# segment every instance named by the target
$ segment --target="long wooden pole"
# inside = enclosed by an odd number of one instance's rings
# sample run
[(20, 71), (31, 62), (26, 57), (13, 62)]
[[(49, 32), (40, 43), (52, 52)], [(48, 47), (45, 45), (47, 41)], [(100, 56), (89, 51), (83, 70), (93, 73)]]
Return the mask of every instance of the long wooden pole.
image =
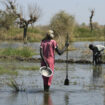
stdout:
[[(66, 78), (64, 82), (64, 85), (69, 85), (68, 72), (68, 49), (67, 47), (66, 56)], [(69, 38), (67, 33), (67, 40), (66, 38), (67, 44), (69, 42)]]

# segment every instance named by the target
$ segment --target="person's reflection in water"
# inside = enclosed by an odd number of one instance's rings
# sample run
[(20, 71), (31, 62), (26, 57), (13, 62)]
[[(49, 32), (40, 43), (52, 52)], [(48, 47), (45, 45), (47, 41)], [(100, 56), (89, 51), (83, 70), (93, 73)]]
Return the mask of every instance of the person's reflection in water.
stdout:
[(102, 65), (97, 65), (93, 66), (93, 81), (94, 83), (98, 83), (99, 81), (100, 79), (101, 81), (102, 69)]
[(43, 105), (53, 105), (52, 99), (51, 98), (50, 93), (44, 93), (43, 98)]

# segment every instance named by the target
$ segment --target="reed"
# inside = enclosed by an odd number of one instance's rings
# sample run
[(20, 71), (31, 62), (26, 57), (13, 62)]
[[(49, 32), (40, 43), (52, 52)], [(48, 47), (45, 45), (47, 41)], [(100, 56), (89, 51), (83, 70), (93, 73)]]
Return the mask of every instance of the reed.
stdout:
[(23, 84), (19, 85), (15, 79), (11, 79), (10, 82), (7, 83), (8, 86), (12, 88), (15, 92), (25, 91), (25, 87), (24, 89)]

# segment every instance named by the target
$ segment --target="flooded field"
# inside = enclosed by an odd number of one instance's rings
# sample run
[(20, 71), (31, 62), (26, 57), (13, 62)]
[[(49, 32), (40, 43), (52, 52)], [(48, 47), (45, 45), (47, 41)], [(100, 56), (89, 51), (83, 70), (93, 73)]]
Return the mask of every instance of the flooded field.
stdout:
[[(16, 70), (18, 71), (18, 75), (17, 76), (13, 75), (0, 75), (0, 105), (105, 105), (104, 99), (105, 101), (105, 96), (104, 83), (105, 83), (104, 79), (105, 69), (105, 65), (100, 65), (96, 67), (92, 66), (94, 65), (87, 64), (89, 65), (83, 64), (69, 64), (69, 77), (70, 85), (68, 86), (64, 86), (64, 81), (66, 76), (65, 73), (66, 73), (65, 68), (65, 63), (56, 63), (55, 68), (56, 69), (55, 71), (53, 80), (51, 88), (49, 93), (44, 93), (43, 90), (43, 83), (39, 70), (34, 71), (26, 70)], [(7, 84), (10, 80), (11, 78), (16, 80), (18, 84), (19, 84), (26, 90), (18, 93), (13, 92), (12, 88), (10, 88)], [(39, 62), (38, 64), (37, 64), (25, 62), (14, 62), (13, 65), (20, 65), (29, 66), (36, 65), (40, 66)], [(0, 65), (9, 65), (12, 63), (10, 62), (5, 62), (7, 63), (2, 62)]]
[[(39, 69), (35, 70), (25, 70), (15, 67), (21, 66), (28, 67), (37, 66), (41, 67), (39, 63), (29, 62), (9, 61), (4, 61), (0, 60), (0, 67), (4, 66), (8, 68), (12, 65), (14, 69), (13, 70), (17, 71), (19, 75), (12, 75), (4, 74), (0, 75), (0, 105), (105, 105), (105, 88), (104, 90), (105, 84), (104, 76), (105, 74), (105, 64), (94, 66), (91, 64), (79, 64), (73, 63), (75, 64), (69, 64), (69, 77), (70, 85), (68, 86), (64, 86), (64, 81), (66, 77), (66, 64), (64, 63), (56, 63), (55, 66), (55, 70), (53, 79), (49, 94), (43, 91), (43, 83), (42, 78), (39, 72)], [(88, 49), (87, 45), (91, 42), (87, 42), (81, 43), (83, 42), (72, 43), (77, 48), (78, 52), (78, 54), (76, 53), (77, 51), (73, 51), (69, 52), (69, 58), (78, 59), (82, 58), (86, 60), (86, 53), (81, 53), (85, 50), (89, 50)], [(24, 91), (21, 91), (17, 93), (10, 87), (7, 85), (13, 78)], [(20, 43), (8, 45), (6, 42), (0, 44), (0, 48), (4, 48), (8, 46), (6, 45), (13, 47), (13, 48), (18, 47), (23, 45)], [(29, 46), (31, 46), (37, 50), (38, 53), (39, 51), (39, 43), (35, 44), (29, 44)], [(56, 55), (56, 59), (62, 59), (60, 58), (65, 59), (65, 54), (64, 54), (60, 57)], [(88, 59), (92, 60), (91, 59), (91, 54), (88, 54)], [(84, 54), (84, 57), (82, 57), (83, 55)]]
[[(78, 42), (70, 43), (70, 46), (72, 46), (76, 49), (75, 50), (69, 51), (69, 59), (80, 60), (80, 59), (85, 60), (83, 59), (91, 60), (92, 59), (91, 56), (92, 58), (91, 53), (92, 55), (91, 50), (89, 54), (89, 50), (88, 45), (91, 43), (95, 45), (95, 44), (99, 44), (104, 45), (105, 43), (103, 42), (97, 42), (99, 41), (91, 42), (86, 41), (84, 42)], [(28, 47), (32, 47), (30, 48), (35, 49), (35, 52), (38, 53), (39, 53), (40, 43), (29, 43), (25, 44), (21, 42), (0, 42), (0, 48), (10, 48), (8, 47), (13, 48), (17, 48), (27, 46)], [(56, 54), (55, 57), (55, 59), (65, 59), (66, 54), (64, 54), (60, 56)], [(34, 58), (39, 58), (40, 56), (39, 55), (35, 55), (35, 56), (32, 57)]]

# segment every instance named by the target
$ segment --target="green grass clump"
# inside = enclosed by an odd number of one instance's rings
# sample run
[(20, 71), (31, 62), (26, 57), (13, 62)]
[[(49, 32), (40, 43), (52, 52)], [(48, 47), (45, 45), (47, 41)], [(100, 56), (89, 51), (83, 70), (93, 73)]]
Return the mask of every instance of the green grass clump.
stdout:
[(7, 85), (13, 89), (14, 89), (15, 92), (19, 92), (19, 87), (16, 81), (15, 80), (11, 80), (11, 82), (8, 82)]
[(22, 66), (17, 69), (20, 69), (23, 70), (21, 69), (26, 70), (39, 70), (41, 68), (38, 66), (26, 67), (22, 67)]
[(8, 86), (12, 88), (15, 92), (17, 92), (22, 91), (20, 92), (25, 91), (25, 88), (23, 86), (23, 82), (20, 86), (15, 79), (11, 79), (10, 82), (7, 83)]
[(36, 54), (33, 49), (26, 47), (22, 48), (11, 48), (1, 49), (0, 51), (0, 55), (3, 56), (16, 56), (27, 57), (31, 57)]
[(19, 73), (17, 71), (9, 69), (6, 69), (2, 67), (0, 67), (0, 75), (6, 74), (11, 75), (17, 75)]
[(29, 27), (28, 30), (28, 32), (36, 34), (34, 33), (42, 33), (40, 32), (42, 31), (37, 28)]

